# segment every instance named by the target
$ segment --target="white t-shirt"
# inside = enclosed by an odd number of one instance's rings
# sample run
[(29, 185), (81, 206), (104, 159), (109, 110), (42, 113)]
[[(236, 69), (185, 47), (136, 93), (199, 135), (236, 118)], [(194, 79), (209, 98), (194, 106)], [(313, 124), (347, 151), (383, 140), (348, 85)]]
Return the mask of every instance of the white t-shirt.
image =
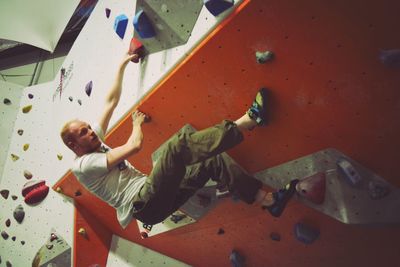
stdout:
[(72, 171), (83, 186), (92, 193), (115, 208), (117, 212), (117, 219), (122, 227), (126, 228), (132, 218), (133, 197), (137, 194), (147, 178), (147, 176), (134, 168), (126, 159), (110, 171), (107, 168), (106, 152), (111, 149), (104, 143), (104, 134), (99, 125), (94, 125), (93, 129), (99, 138), (103, 141), (100, 152), (95, 152), (78, 157), (74, 161)]

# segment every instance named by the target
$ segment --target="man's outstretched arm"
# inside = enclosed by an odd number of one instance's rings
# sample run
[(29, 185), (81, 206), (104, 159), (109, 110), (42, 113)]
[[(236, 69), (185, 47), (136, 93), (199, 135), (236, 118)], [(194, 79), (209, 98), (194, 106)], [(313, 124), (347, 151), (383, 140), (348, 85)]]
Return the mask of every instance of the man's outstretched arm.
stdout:
[(118, 68), (117, 74), (115, 80), (113, 84), (109, 90), (105, 100), (104, 110), (99, 119), (99, 125), (103, 131), (105, 135), (112, 115), (115, 109), (119, 102), (121, 94), (122, 88), (122, 83), (125, 69), (129, 61), (139, 56), (137, 54), (129, 55), (127, 54), (123, 59)]

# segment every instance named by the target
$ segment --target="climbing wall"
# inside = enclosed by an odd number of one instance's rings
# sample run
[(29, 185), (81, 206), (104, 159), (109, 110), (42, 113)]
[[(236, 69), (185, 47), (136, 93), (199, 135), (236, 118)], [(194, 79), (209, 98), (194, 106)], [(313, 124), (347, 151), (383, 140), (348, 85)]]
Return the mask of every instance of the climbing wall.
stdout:
[[(392, 31), (400, 26), (397, 18), (398, 2), (386, 0), (378, 5), (374, 0), (362, 3), (343, 1), (328, 2), (309, 1), (298, 3), (291, 1), (259, 1), (246, 1), (238, 13), (224, 24), (192, 53), (166, 78), (137, 107), (153, 116), (152, 123), (144, 125), (145, 143), (141, 153), (128, 159), (135, 165), (146, 172), (151, 171), (151, 154), (162, 142), (187, 122), (200, 129), (218, 122), (225, 118), (234, 119), (242, 115), (259, 87), (266, 86), (271, 89), (270, 106), (270, 125), (245, 134), (245, 142), (228, 153), (250, 172), (257, 172), (301, 157), (329, 147), (339, 150), (394, 185), (399, 186), (396, 151), (400, 129), (398, 124), (400, 71), (386, 66), (379, 60), (380, 50), (400, 47), (400, 37)], [(400, 236), (398, 225), (388, 227), (384, 225), (365, 227), (344, 224), (296, 202), (291, 202), (282, 218), (274, 219), (256, 207), (225, 200), (202, 221), (142, 241), (135, 231), (136, 226), (131, 224), (126, 231), (121, 231), (113, 219), (102, 219), (115, 234), (194, 266), (229, 266), (229, 254), (233, 248), (245, 255), (247, 266), (369, 266), (382, 265), (395, 266), (399, 259), (397, 241)], [(320, 230), (320, 238), (308, 246), (294, 238), (294, 225), (299, 222), (306, 223)], [(107, 140), (113, 147), (126, 139), (131, 129), (131, 121), (127, 116), (110, 134)], [(255, 56), (256, 51), (274, 51), (275, 58), (265, 64), (257, 64)], [(280, 234), (280, 241), (272, 240), (269, 235), (273, 232)], [(67, 182), (73, 177), (65, 177)]]

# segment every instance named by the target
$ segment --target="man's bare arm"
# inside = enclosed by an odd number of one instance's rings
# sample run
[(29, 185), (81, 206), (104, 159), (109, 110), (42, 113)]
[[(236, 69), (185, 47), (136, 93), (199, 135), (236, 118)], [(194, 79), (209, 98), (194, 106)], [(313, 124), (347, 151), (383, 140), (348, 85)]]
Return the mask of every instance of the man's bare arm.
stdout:
[(105, 135), (111, 118), (114, 111), (119, 102), (121, 94), (122, 88), (122, 83), (125, 69), (129, 61), (139, 56), (135, 54), (131, 56), (127, 54), (119, 65), (115, 80), (113, 84), (109, 90), (107, 95), (105, 99), (105, 103), (103, 111), (99, 119), (99, 125), (103, 131)]
[(143, 134), (141, 126), (145, 119), (146, 115), (136, 110), (132, 115), (133, 125), (132, 133), (126, 143), (123, 145), (115, 148), (106, 153), (107, 162), (107, 166), (108, 170), (110, 170), (117, 165), (122, 161), (126, 159), (130, 156), (140, 151), (142, 147), (143, 138)]

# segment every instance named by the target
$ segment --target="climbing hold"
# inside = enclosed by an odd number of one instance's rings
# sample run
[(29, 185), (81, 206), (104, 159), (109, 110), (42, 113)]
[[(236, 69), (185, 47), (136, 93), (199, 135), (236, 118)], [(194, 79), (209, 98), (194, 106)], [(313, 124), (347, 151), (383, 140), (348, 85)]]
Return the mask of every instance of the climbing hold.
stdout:
[(380, 60), (385, 66), (395, 68), (400, 68), (400, 49), (393, 49), (391, 50), (381, 50), (379, 54), (379, 58)]
[(7, 240), (9, 236), (5, 231), (2, 231), (1, 233), (1, 237), (2, 236), (4, 240)]
[(8, 228), (11, 224), (11, 220), (9, 219), (7, 219), (5, 223), (5, 224)]
[(20, 203), (15, 209), (13, 213), (13, 216), (15, 220), (19, 223), (22, 223), (23, 219), (24, 219), (25, 213), (22, 205)]
[(32, 173), (27, 170), (24, 170), (24, 177), (29, 180), (30, 179), (33, 177)]
[(142, 239), (148, 238), (148, 233), (143, 231), (141, 232), (140, 233)]
[(111, 9), (109, 8), (105, 8), (105, 13), (107, 18), (109, 18), (111, 13)]
[(232, 267), (244, 267), (245, 260), (244, 256), (243, 256), (236, 251), (237, 250), (232, 250), (232, 251), (229, 257)]
[(50, 250), (53, 248), (53, 244), (46, 244), (46, 248)]
[(24, 144), (23, 146), (23, 150), (26, 151), (29, 149), (29, 144)]
[(133, 21), (133, 25), (135, 29), (138, 33), (141, 39), (151, 38), (154, 37), (156, 34), (152, 25), (151, 21), (143, 10), (139, 10), (134, 17)]
[(81, 236), (86, 237), (87, 235), (87, 233), (85, 229), (84, 228), (80, 228), (78, 231), (78, 232)]
[(56, 190), (57, 193), (62, 193), (63, 192), (61, 187), (57, 187)]
[(319, 230), (316, 229), (301, 223), (297, 223), (296, 225), (295, 223), (294, 232), (296, 239), (306, 244), (310, 244), (314, 242), (319, 236)]
[(321, 204), (323, 203), (325, 198), (326, 184), (326, 180), (325, 173), (320, 172), (313, 175), (303, 179), (299, 181), (297, 185), (296, 186), (296, 190), (300, 196), (311, 201), (312, 202), (316, 204)]
[(220, 227), (217, 233), (219, 235), (221, 235), (225, 233), (225, 231), (221, 228)]
[(28, 97), (29, 99), (33, 99), (34, 95), (30, 93), (29, 92)]
[(22, 136), (24, 131), (21, 129), (20, 129), (16, 132), (21, 136)]
[(186, 215), (184, 214), (172, 214), (170, 218), (170, 220), (174, 222), (175, 223), (177, 223), (186, 217)]
[(14, 235), (11, 239), (12, 239), (13, 242), (14, 240), (15, 242), (16, 238)]
[(256, 54), (256, 59), (257, 63), (262, 64), (266, 63), (266, 62), (271, 60), (274, 56), (273, 52), (269, 51), (261, 52), (257, 51)]
[(57, 154), (57, 158), (60, 160), (64, 159), (63, 158), (63, 156), (61, 154)]
[(135, 58), (131, 60), (132, 62), (137, 63), (138, 63), (140, 59), (144, 58), (146, 54), (146, 51), (143, 45), (138, 39), (134, 38), (132, 38), (130, 43), (129, 54), (130, 55), (137, 54), (139, 58)]
[(24, 245), (25, 243), (25, 241), (21, 241), (21, 244)]
[(82, 102), (79, 98), (77, 101), (79, 105), (82, 105)]
[(281, 238), (280, 234), (275, 232), (271, 232), (270, 235), (271, 240), (276, 241), (280, 241), (281, 239)]
[(1, 190), (0, 193), (4, 199), (7, 199), (9, 195), (9, 190), (5, 189), (3, 190)]
[(124, 37), (128, 22), (128, 18), (126, 15), (122, 14), (118, 16), (117, 16), (114, 23), (114, 29), (118, 36), (122, 39), (124, 38)]
[(23, 113), (27, 113), (32, 109), (32, 105), (28, 105), (24, 107), (23, 107), (22, 111)]
[(25, 199), (24, 200), (26, 204), (35, 204), (41, 202), (47, 195), (49, 191), (49, 187), (46, 185), (44, 180), (39, 180), (37, 181), (30, 181), (28, 182), (23, 186), (22, 193)]
[(75, 191), (74, 195), (77, 197), (82, 195), (82, 193), (78, 190), (76, 191)]
[(216, 191), (216, 195), (217, 199), (221, 199), (224, 198), (229, 197), (231, 196), (230, 192), (228, 188), (217, 188)]
[(234, 2), (234, 0), (203, 0), (204, 4), (209, 11), (212, 15), (217, 16), (221, 13), (233, 6)]
[(68, 100), (72, 102), (73, 101), (73, 97), (71, 96), (70, 95), (68, 99), (70, 99)]
[(51, 242), (58, 239), (58, 237), (55, 233), (51, 233), (50, 238), (50, 240)]
[(6, 267), (12, 267), (12, 265), (10, 261), (6, 261)]
[(13, 161), (17, 161), (19, 158), (20, 157), (14, 154), (11, 154), (11, 157)]
[(337, 161), (337, 165), (339, 168), (340, 173), (344, 175), (349, 182), (354, 186), (358, 185), (359, 183), (362, 179), (360, 175), (350, 162), (346, 159), (345, 158), (341, 158)]
[(14, 200), (17, 200), (19, 198), (15, 195), (13, 195), (10, 197)]
[(88, 96), (90, 97), (92, 91), (93, 83), (92, 81), (91, 81), (87, 83), (85, 87), (85, 91)]
[(7, 98), (4, 98), (3, 103), (6, 105), (11, 105), (11, 100)]
[(369, 194), (372, 199), (377, 200), (382, 198), (389, 194), (390, 191), (389, 186), (381, 182), (374, 181), (370, 181), (368, 184), (368, 188)]

